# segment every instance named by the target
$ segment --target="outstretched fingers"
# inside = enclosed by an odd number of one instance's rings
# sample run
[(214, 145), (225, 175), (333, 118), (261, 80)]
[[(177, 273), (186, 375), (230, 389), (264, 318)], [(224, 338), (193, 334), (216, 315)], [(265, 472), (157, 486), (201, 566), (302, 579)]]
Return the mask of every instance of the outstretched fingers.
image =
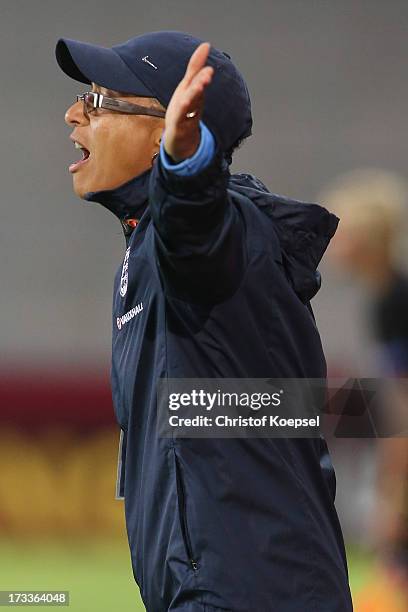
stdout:
[(213, 73), (213, 67), (205, 67), (197, 74), (195, 76), (186, 90), (185, 94), (185, 104), (187, 108), (192, 108), (196, 104), (200, 104), (202, 99), (204, 90), (211, 81)]
[(206, 65), (210, 48), (210, 43), (202, 43), (196, 48), (189, 61), (184, 77), (179, 83), (173, 94), (166, 111), (165, 124), (165, 150), (176, 162), (192, 156), (199, 146), (200, 138), (199, 122), (204, 108), (205, 89), (212, 79), (214, 71), (213, 67)]
[(209, 54), (210, 48), (210, 43), (205, 42), (202, 43), (196, 48), (189, 61), (184, 78), (183, 79), (185, 85), (188, 86), (205, 65)]

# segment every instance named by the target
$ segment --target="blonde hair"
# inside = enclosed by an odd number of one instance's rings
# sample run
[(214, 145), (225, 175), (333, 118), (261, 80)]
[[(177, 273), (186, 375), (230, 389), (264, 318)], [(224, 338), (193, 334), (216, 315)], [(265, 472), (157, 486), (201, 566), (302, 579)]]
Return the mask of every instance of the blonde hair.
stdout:
[(381, 169), (367, 168), (352, 171), (340, 176), (322, 190), (317, 200), (338, 216), (342, 224), (349, 229), (361, 231), (369, 241), (387, 240), (392, 243), (396, 240), (406, 221), (406, 215), (408, 203), (408, 185), (405, 180), (395, 173)]

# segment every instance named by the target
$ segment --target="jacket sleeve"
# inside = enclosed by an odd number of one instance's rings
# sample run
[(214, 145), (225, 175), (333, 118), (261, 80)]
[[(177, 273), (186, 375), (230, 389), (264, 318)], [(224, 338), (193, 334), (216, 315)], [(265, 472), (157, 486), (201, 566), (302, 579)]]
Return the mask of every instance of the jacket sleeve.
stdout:
[(227, 190), (229, 178), (229, 168), (221, 150), (216, 148), (213, 159), (204, 169), (193, 175), (182, 176), (165, 169), (159, 157), (153, 167), (150, 179), (149, 192), (149, 205), (153, 221), (156, 256), (164, 289), (169, 295), (190, 301), (214, 303), (224, 300), (238, 288), (244, 271), (246, 257), (245, 253), (244, 226), (238, 210), (234, 205)]

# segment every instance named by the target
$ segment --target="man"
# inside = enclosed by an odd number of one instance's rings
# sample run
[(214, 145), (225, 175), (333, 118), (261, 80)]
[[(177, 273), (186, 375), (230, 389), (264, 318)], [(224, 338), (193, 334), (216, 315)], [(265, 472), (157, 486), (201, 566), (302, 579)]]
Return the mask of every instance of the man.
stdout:
[(156, 435), (156, 388), (161, 378), (213, 378), (326, 377), (325, 360), (309, 301), (321, 286), (317, 267), (339, 220), (322, 207), (273, 196), (259, 180), (247, 174), (229, 175), (232, 151), (251, 133), (252, 119), (248, 92), (244, 80), (228, 55), (185, 33), (154, 31), (108, 49), (66, 39), (57, 42), (57, 63), (71, 78), (92, 85), (92, 93), (83, 95), (66, 113), (66, 122), (74, 128), (71, 137), (83, 151), (83, 159), (71, 165), (75, 193), (86, 200), (100, 202), (120, 219), (128, 247), (114, 284), (112, 386), (116, 415), (123, 433), (122, 466), (118, 481), (125, 500), (126, 522), (135, 578), (148, 611), (343, 612), (352, 610), (343, 540), (334, 505), (334, 474), (324, 439), (170, 439)]

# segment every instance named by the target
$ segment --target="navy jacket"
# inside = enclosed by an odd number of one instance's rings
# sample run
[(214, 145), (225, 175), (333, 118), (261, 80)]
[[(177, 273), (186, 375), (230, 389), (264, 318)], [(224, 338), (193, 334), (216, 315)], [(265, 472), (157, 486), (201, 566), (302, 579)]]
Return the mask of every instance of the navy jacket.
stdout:
[(156, 386), (159, 378), (240, 377), (326, 377), (326, 362), (309, 301), (320, 287), (320, 274), (315, 270), (338, 224), (338, 218), (319, 205), (294, 201), (270, 193), (259, 180), (248, 174), (230, 175), (228, 165), (219, 150), (209, 166), (193, 177), (181, 177), (165, 170), (158, 157), (152, 169), (115, 190), (88, 194), (88, 198), (102, 203), (120, 218), (142, 218), (134, 231), (126, 234), (127, 250), (114, 282), (112, 388), (116, 416), (123, 433), (122, 468), (119, 478), (124, 495), (127, 528), (134, 574), (148, 612), (218, 610), (240, 612), (347, 612), (352, 610), (343, 540), (334, 504), (335, 477), (324, 439), (163, 439), (156, 436)]

